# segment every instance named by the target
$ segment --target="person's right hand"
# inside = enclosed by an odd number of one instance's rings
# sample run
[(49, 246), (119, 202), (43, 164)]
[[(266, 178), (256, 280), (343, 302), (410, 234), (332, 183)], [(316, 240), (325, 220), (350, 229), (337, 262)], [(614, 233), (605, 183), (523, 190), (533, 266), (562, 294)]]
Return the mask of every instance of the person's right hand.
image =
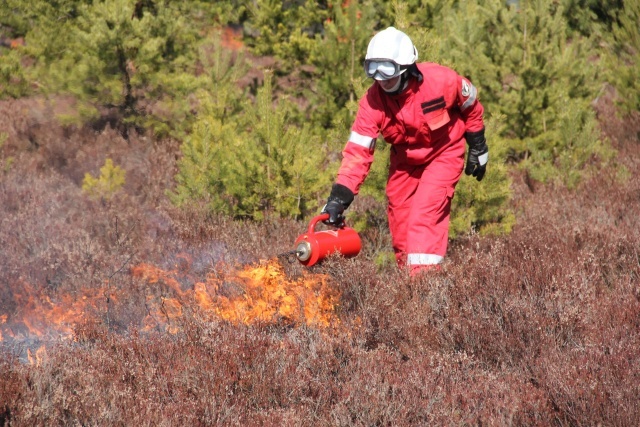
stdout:
[(329, 214), (329, 219), (322, 221), (326, 224), (334, 226), (341, 226), (344, 222), (344, 218), (343, 214), (345, 210), (344, 206), (340, 201), (334, 200), (329, 199), (323, 208), (321, 213), (325, 213)]
[(343, 185), (339, 184), (334, 184), (330, 195), (328, 198), (326, 203), (321, 212), (329, 214), (329, 219), (322, 221), (326, 224), (338, 227), (344, 223), (344, 212), (349, 206), (354, 199), (354, 194), (350, 189)]

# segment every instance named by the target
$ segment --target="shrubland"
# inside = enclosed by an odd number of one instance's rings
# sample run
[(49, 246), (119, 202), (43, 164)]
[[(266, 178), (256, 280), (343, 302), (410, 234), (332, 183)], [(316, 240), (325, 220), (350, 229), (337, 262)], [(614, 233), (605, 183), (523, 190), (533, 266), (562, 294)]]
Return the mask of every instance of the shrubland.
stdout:
[[(509, 425), (635, 425), (638, 420), (640, 281), (638, 206), (639, 202), (637, 122), (611, 122), (604, 127), (619, 154), (616, 160), (628, 173), (608, 167), (573, 189), (550, 185), (527, 186), (526, 174), (513, 175), (517, 219), (510, 234), (502, 236), (465, 235), (453, 240), (442, 273), (411, 280), (393, 265), (375, 261), (389, 243), (384, 226), (363, 231), (363, 252), (355, 259), (332, 258), (309, 270), (280, 258), (283, 277), (323, 281), (337, 299), (327, 313), (332, 320), (324, 326), (277, 314), (257, 322), (232, 322), (198, 304), (193, 290), (220, 278), (211, 298), (243, 296), (238, 273), (290, 249), (295, 237), (307, 227), (302, 221), (268, 218), (261, 222), (241, 221), (210, 213), (206, 206), (175, 208), (164, 193), (176, 170), (175, 146), (149, 144), (141, 136), (126, 140), (115, 130), (71, 132), (44, 119), (33, 100), (3, 102), (3, 113), (14, 124), (3, 149), (25, 145), (3, 173), (1, 187), (2, 233), (0, 305), (3, 309), (0, 396), (0, 414), (4, 425), (130, 424), (155, 425)], [(98, 171), (106, 157), (126, 172), (126, 185), (108, 198), (90, 197), (82, 188), (84, 164)], [(165, 273), (155, 278), (134, 273), (145, 264)], [(28, 148), (27, 128), (47, 149)]]
[[(637, 68), (637, 9), (632, 3), (518, 2), (507, 8), (498, 1), (458, 2), (220, 2), (34, 2), (30, 7), (8, 0), (0, 10), (1, 37), (26, 40), (0, 49), (0, 222), (0, 422), (4, 425), (558, 425), (638, 425), (640, 418), (640, 271), (638, 207), (640, 199), (637, 90), (631, 77)], [(283, 257), (326, 197), (358, 96), (367, 88), (359, 65), (373, 30), (392, 24), (407, 30), (423, 58), (453, 66), (479, 86), (485, 106), (491, 155), (490, 173), (481, 184), (464, 176), (458, 188), (451, 245), (442, 272), (411, 280), (389, 260), (390, 246), (382, 195), (388, 151), (380, 146), (372, 175), (348, 216), (363, 238), (363, 253), (351, 260), (333, 257), (309, 270)]]

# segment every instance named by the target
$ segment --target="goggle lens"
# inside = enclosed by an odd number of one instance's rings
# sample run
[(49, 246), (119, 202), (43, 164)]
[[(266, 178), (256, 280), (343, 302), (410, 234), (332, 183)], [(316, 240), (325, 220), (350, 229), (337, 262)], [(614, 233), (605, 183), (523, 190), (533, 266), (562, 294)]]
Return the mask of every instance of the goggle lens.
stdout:
[(401, 70), (405, 68), (392, 61), (386, 60), (366, 60), (364, 66), (365, 64), (365, 72), (368, 78), (373, 78), (379, 76), (382, 80), (390, 79), (397, 76)]

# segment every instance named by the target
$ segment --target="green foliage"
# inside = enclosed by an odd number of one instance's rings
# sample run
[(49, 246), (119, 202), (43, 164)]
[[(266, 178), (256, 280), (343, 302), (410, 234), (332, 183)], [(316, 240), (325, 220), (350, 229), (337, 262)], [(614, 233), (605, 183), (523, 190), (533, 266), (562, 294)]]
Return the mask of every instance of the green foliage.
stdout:
[(235, 130), (233, 125), (223, 124), (214, 116), (208, 116), (199, 120), (195, 125), (191, 134), (182, 145), (181, 149), (182, 157), (179, 162), (179, 171), (176, 177), (176, 190), (169, 195), (173, 202), (180, 206), (195, 200), (205, 200), (214, 212), (233, 213), (233, 200), (226, 192), (225, 178), (230, 174), (227, 161), (228, 153), (234, 142), (233, 137)]
[(92, 198), (100, 198), (109, 199), (122, 188), (125, 182), (125, 171), (118, 166), (113, 164), (112, 159), (107, 158), (103, 167), (100, 168), (100, 176), (96, 178), (87, 172), (84, 177), (82, 185), (82, 190)]
[(573, 187), (581, 181), (585, 174), (589, 173), (589, 165), (606, 163), (614, 156), (614, 150), (601, 141), (595, 118), (593, 112), (576, 107), (575, 102), (567, 99), (565, 109), (559, 111), (559, 125), (552, 130), (533, 138), (527, 138), (523, 141), (526, 148), (526, 153), (530, 153), (519, 166), (527, 171), (531, 178), (539, 181), (558, 180), (564, 184)]
[(309, 0), (299, 2), (293, 1), (257, 0), (248, 5), (252, 19), (245, 24), (252, 38), (248, 40), (254, 53), (258, 55), (274, 55), (282, 60), (282, 72), (289, 72), (295, 67), (305, 62), (311, 48), (313, 35), (322, 29), (322, 22), (326, 19), (327, 13), (317, 2)]
[[(12, 156), (3, 157), (5, 156), (0, 156), (0, 169), (4, 174), (10, 170), (14, 160)], [(0, 154), (8, 137), (8, 136), (5, 132), (0, 132)]]
[(26, 45), (10, 52), (3, 52), (0, 47), (0, 96), (20, 97), (32, 94), (32, 87), (43, 88), (43, 83), (38, 78), (37, 73), (38, 67), (27, 65), (33, 63), (37, 57), (45, 62), (57, 60), (67, 47), (68, 34), (66, 30), (69, 20), (76, 16), (76, 10), (81, 1), (73, 0), (63, 0), (52, 2), (37, 0), (26, 2), (19, 0), (3, 0), (0, 9), (0, 28), (7, 29), (3, 33), (10, 37), (23, 37)]
[[(612, 153), (601, 140), (590, 104), (607, 81), (616, 87), (623, 113), (640, 110), (638, 57), (640, 12), (638, 2), (583, 0), (523, 0), (506, 3), (502, 0), (353, 0), (345, 2), (245, 0), (165, 2), (154, 0), (81, 1), (77, 0), (3, 0), (0, 10), (1, 36), (24, 37), (27, 44), (19, 49), (0, 49), (0, 96), (20, 97), (29, 94), (72, 95), (78, 100), (79, 122), (110, 116), (126, 131), (131, 127), (177, 137), (184, 141), (177, 188), (171, 197), (178, 204), (206, 198), (212, 209), (243, 217), (260, 218), (265, 211), (297, 218), (317, 209), (317, 200), (325, 198), (360, 97), (369, 85), (361, 66), (369, 39), (377, 31), (392, 24), (408, 33), (418, 48), (420, 61), (441, 62), (471, 79), (478, 88), (488, 119), (487, 136), (491, 151), (489, 172), (482, 184), (464, 176), (457, 189), (453, 217), (453, 233), (463, 233), (470, 229), (508, 231), (514, 216), (504, 209), (509, 199), (509, 168), (521, 168), (536, 181), (560, 180), (571, 186), (578, 182), (591, 165), (610, 158)], [(223, 49), (220, 27), (230, 23), (243, 26), (244, 41), (254, 55), (273, 55), (277, 60), (263, 88), (259, 79), (247, 77), (248, 65), (244, 54)], [(373, 168), (361, 192), (383, 202), (388, 163), (388, 148), (380, 140)], [(241, 89), (236, 84), (244, 78), (251, 82)], [(247, 97), (257, 95), (255, 104)]]
[(153, 130), (162, 135), (184, 125), (190, 108), (188, 95), (198, 87), (200, 81), (195, 73), (195, 55), (199, 40), (198, 34), (177, 8), (173, 8), (162, 2), (136, 2), (132, 0), (115, 0), (73, 4), (73, 14), (64, 15), (64, 20), (57, 21), (60, 11), (43, 13), (38, 26), (31, 29), (27, 42), (28, 52), (39, 64), (34, 70), (34, 77), (47, 93), (65, 93), (74, 95), (81, 103), (79, 109), (82, 120), (96, 118), (105, 107), (116, 112), (127, 127), (135, 126)]
[(247, 12), (246, 1), (242, 0), (213, 1), (209, 0), (193, 0), (180, 2), (176, 6), (182, 15), (186, 16), (192, 24), (199, 28), (205, 28), (214, 23), (216, 27), (232, 23), (239, 23)]
[[(271, 73), (266, 71), (264, 87), (259, 90), (255, 108), (247, 108), (249, 128), (248, 141), (242, 149), (242, 155), (238, 156), (235, 187), (238, 192), (253, 189), (249, 198), (239, 199), (239, 206), (241, 210), (255, 218), (260, 217), (263, 210), (273, 210), (281, 216), (299, 217), (307, 211), (308, 202), (317, 200), (316, 193), (328, 182), (322, 178), (320, 172), (325, 156), (320, 143), (307, 126), (300, 128), (287, 125), (288, 107), (285, 98), (281, 98), (274, 108), (272, 96)], [(313, 204), (310, 208), (315, 209), (317, 205)]]
[(308, 63), (314, 66), (309, 76), (315, 84), (304, 92), (313, 105), (312, 118), (322, 126), (335, 126), (339, 123), (351, 123), (354, 117), (353, 113), (346, 108), (347, 103), (359, 100), (358, 86), (366, 80), (362, 66), (368, 42), (374, 33), (372, 28), (376, 18), (370, 1), (351, 1), (344, 5), (337, 4), (332, 7), (329, 16), (324, 24), (324, 34), (315, 36), (309, 55)]
[(242, 114), (247, 89), (240, 90), (237, 85), (237, 81), (247, 73), (249, 67), (242, 52), (234, 53), (222, 46), (222, 35), (220, 29), (215, 29), (200, 48), (199, 59), (208, 83), (198, 90), (198, 98), (197, 103), (199, 110), (205, 114), (213, 116), (225, 122), (236, 120)]
[(211, 43), (203, 44), (200, 54), (202, 66), (210, 84), (198, 92), (199, 117), (181, 147), (182, 157), (178, 163), (179, 171), (176, 177), (177, 188), (168, 194), (173, 202), (180, 206), (187, 204), (194, 200), (205, 200), (212, 211), (233, 214), (235, 203), (232, 196), (226, 192), (226, 179), (232, 175), (228, 159), (233, 159), (232, 148), (236, 144), (240, 126), (238, 119), (240, 113), (244, 110), (243, 93), (237, 90), (234, 82), (247, 70), (242, 56), (233, 57), (230, 52), (222, 47), (220, 35), (218, 31), (211, 39)]
[(375, 264), (378, 271), (383, 271), (388, 268), (396, 265), (396, 260), (394, 252), (390, 251), (381, 251), (376, 253), (377, 254), (374, 260), (374, 264)]
[(607, 72), (607, 78), (617, 89), (619, 94), (618, 102), (621, 107), (623, 114), (627, 114), (640, 111), (640, 84), (639, 80), (640, 72), (640, 28), (638, 24), (640, 20), (640, 1), (625, 1), (623, 8), (619, 12), (613, 25), (610, 46), (614, 48), (606, 54)]
[(8, 50), (0, 48), (0, 98), (4, 98), (8, 97), (17, 98), (28, 95), (30, 90), (27, 78), (25, 75), (25, 71), (20, 62), (22, 55), (20, 50)]
[(610, 32), (618, 14), (623, 7), (624, 3), (631, 3), (624, 0), (562, 0), (563, 15), (569, 26), (573, 30), (584, 36), (596, 36), (601, 37), (603, 33)]
[(318, 140), (307, 127), (288, 126), (287, 121), (291, 107), (283, 97), (274, 106), (271, 78), (272, 72), (266, 71), (264, 86), (259, 89), (255, 104), (247, 103), (244, 118), (247, 128), (241, 129), (231, 124), (224, 126), (213, 110), (196, 124), (194, 133), (185, 143), (182, 150), (184, 155), (180, 162), (180, 171), (177, 177), (178, 187), (173, 197), (176, 202), (183, 203), (195, 199), (205, 199), (213, 211), (230, 213), (237, 217), (263, 218), (266, 212), (275, 212), (278, 216), (298, 218), (317, 209), (318, 193), (329, 185), (329, 177), (321, 172), (326, 154)]
[(496, 160), (503, 163), (507, 158), (519, 162), (524, 159), (520, 166), (538, 180), (562, 179), (566, 184), (576, 184), (588, 160), (597, 157), (606, 158), (589, 105), (598, 90), (597, 80), (599, 69), (589, 57), (590, 44), (586, 39), (566, 37), (570, 32), (561, 5), (545, 0), (533, 0), (519, 3), (519, 7), (505, 8), (500, 0), (486, 0), (477, 2), (466, 2), (443, 21), (443, 26), (449, 29), (450, 35), (442, 46), (443, 52), (449, 52), (457, 70), (470, 77), (480, 89), (480, 97), (488, 113), (504, 115), (505, 125), (501, 129), (499, 137), (504, 138), (508, 147), (507, 156)]
[(450, 234), (454, 236), (466, 233), (474, 229), (482, 234), (500, 234), (509, 232), (515, 221), (515, 216), (508, 206), (511, 199), (510, 180), (508, 176), (507, 167), (504, 160), (508, 151), (508, 141), (500, 136), (500, 131), (504, 125), (504, 117), (498, 116), (485, 121), (486, 128), (485, 132), (490, 149), (487, 171), (481, 183), (471, 176), (463, 175), (456, 188), (456, 193), (452, 203), (452, 209)]

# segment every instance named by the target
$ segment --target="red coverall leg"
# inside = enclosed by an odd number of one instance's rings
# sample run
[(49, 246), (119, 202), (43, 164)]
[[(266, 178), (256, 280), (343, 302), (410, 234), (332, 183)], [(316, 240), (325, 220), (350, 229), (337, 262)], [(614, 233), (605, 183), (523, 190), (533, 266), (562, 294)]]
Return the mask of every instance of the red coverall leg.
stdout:
[(426, 269), (439, 268), (439, 263), (443, 260), (447, 249), (451, 202), (455, 188), (460, 178), (464, 165), (465, 143), (461, 143), (450, 147), (425, 165), (394, 164), (396, 159), (392, 151), (390, 173), (387, 185), (388, 207), (388, 216), (393, 245), (398, 265), (409, 265), (411, 275)]

